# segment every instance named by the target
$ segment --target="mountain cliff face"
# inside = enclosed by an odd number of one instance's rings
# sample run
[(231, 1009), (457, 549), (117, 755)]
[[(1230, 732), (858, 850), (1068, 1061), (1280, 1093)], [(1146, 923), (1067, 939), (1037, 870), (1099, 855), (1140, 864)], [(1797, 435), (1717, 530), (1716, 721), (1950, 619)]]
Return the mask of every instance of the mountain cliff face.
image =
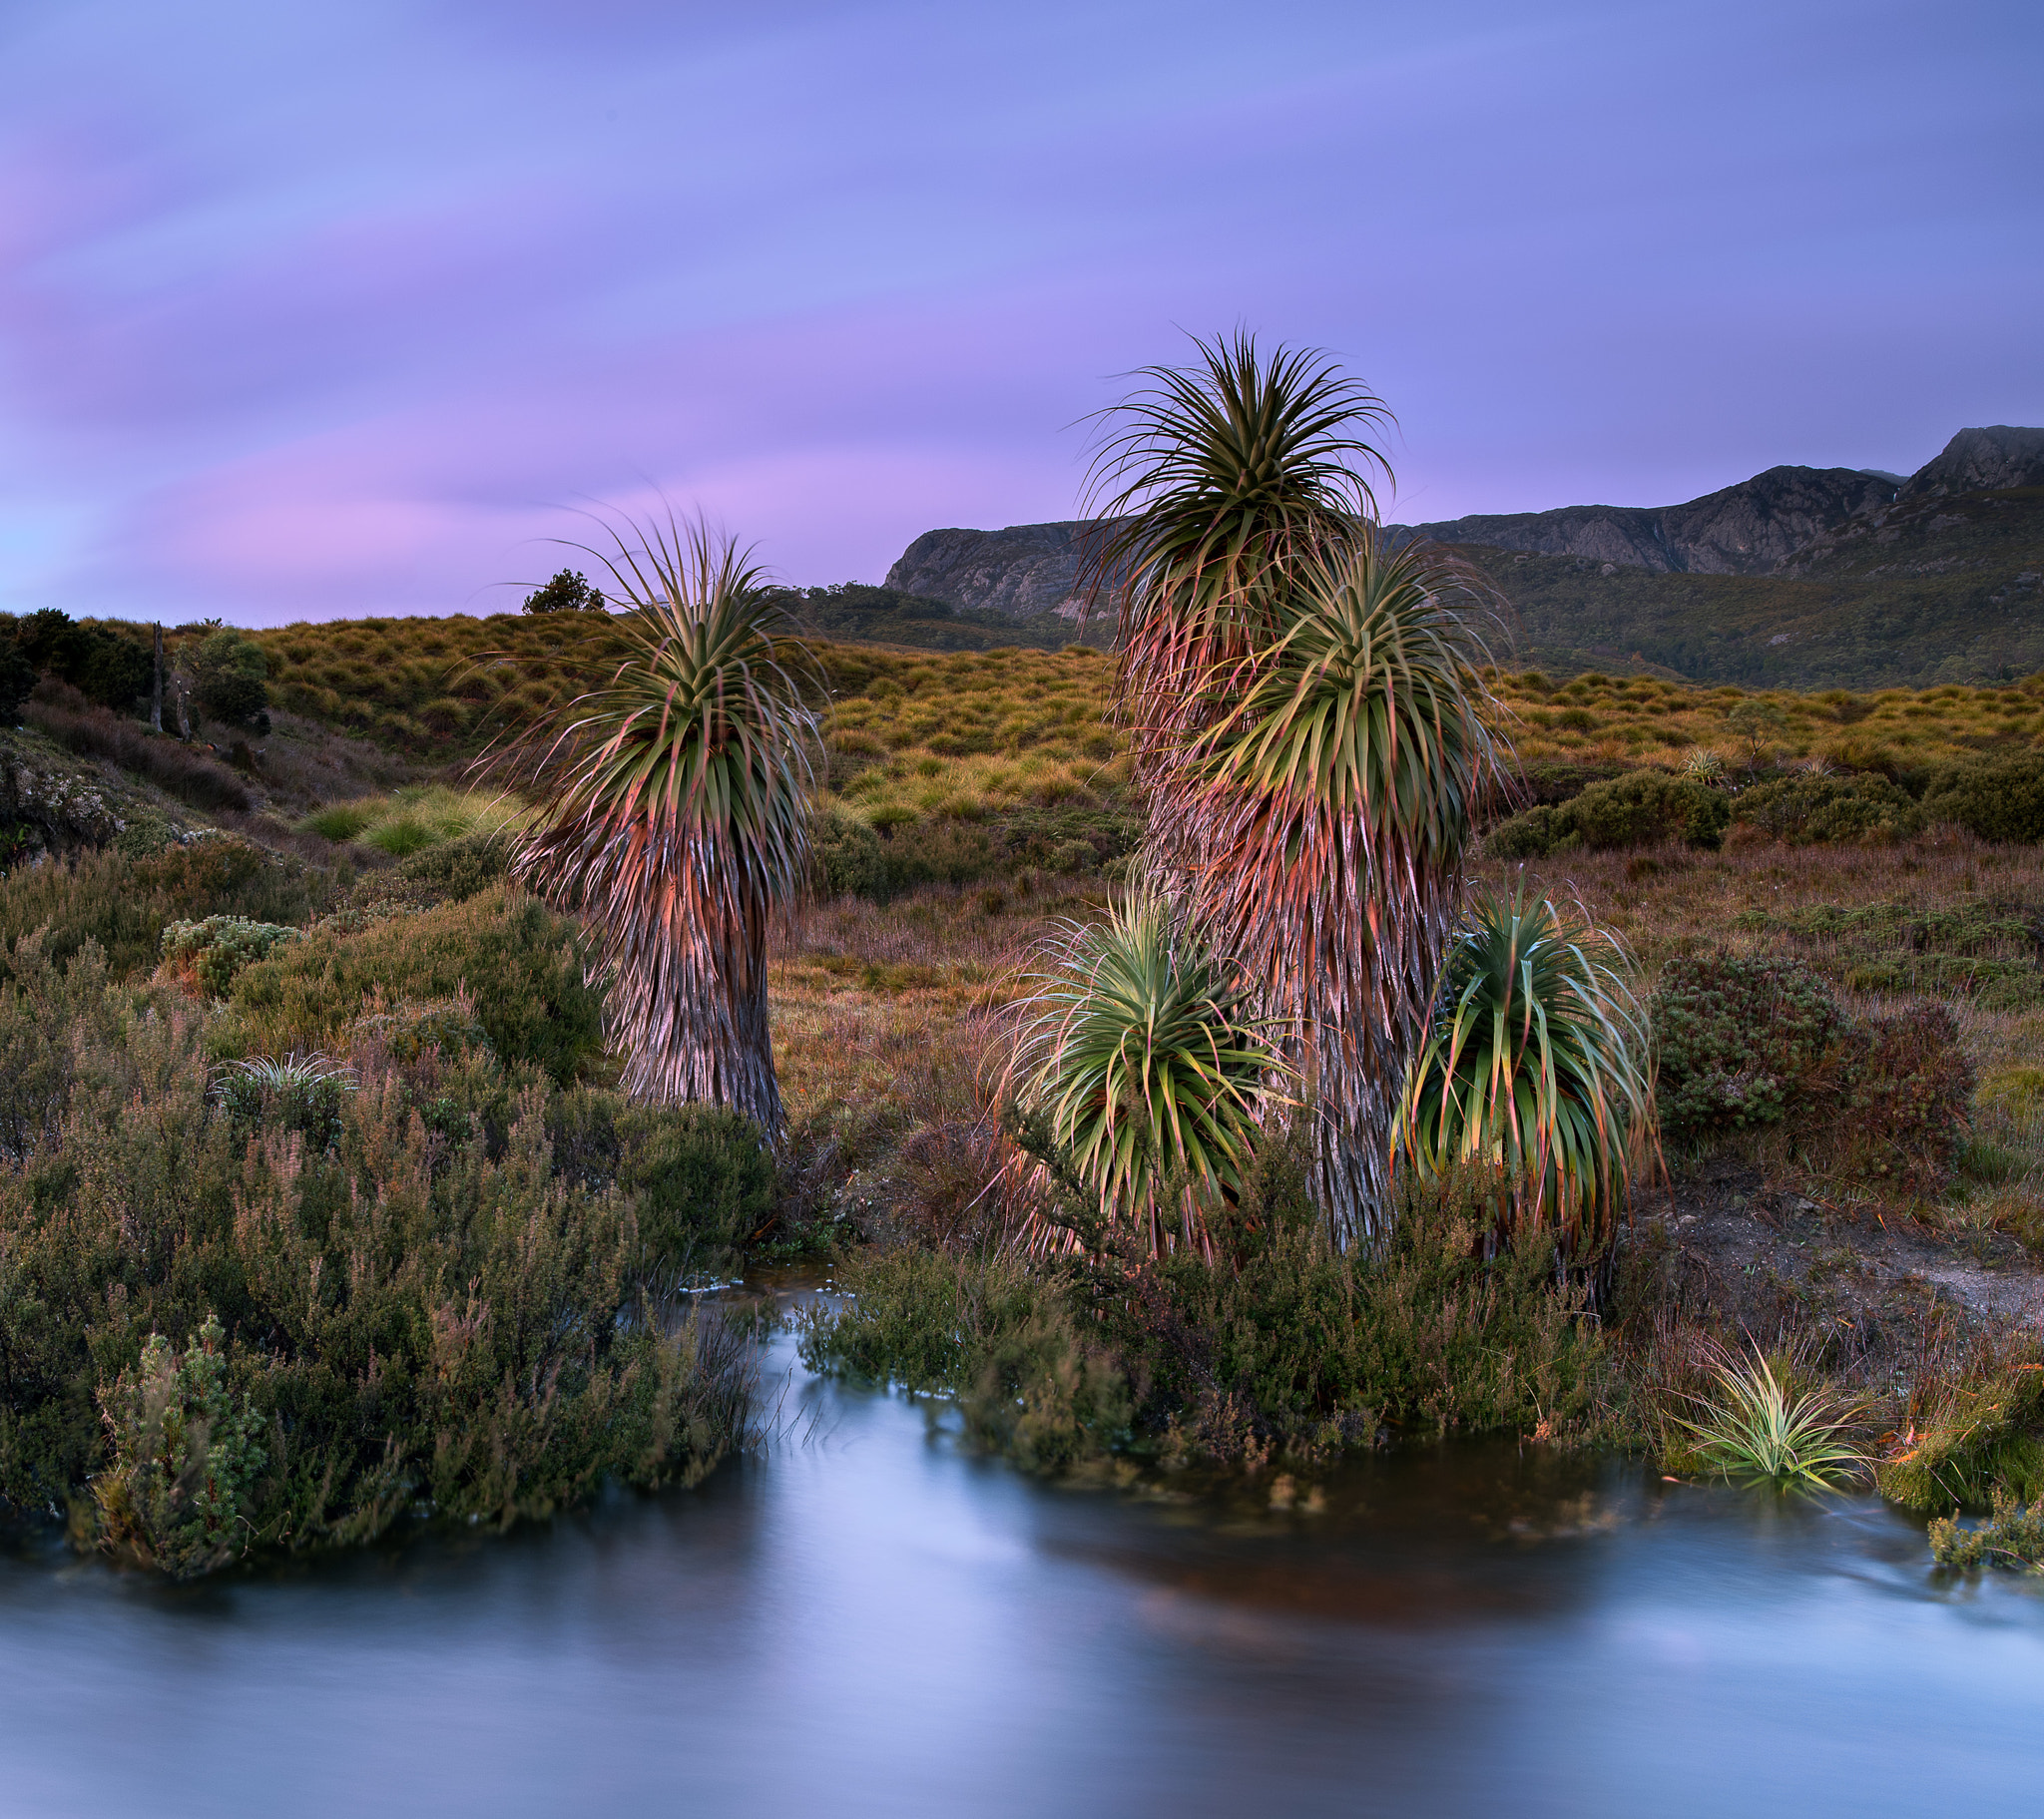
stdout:
[(983, 530), (935, 529), (917, 538), (887, 573), (883, 586), (964, 607), (995, 610), (1020, 617), (1056, 612), (1075, 619), (1081, 608), (1082, 535), (1090, 528), (1087, 520)]
[(1435, 540), (1548, 555), (1568, 555), (1666, 573), (1755, 574), (1770, 572), (1827, 527), (1896, 496), (1894, 483), (1856, 470), (1783, 466), (1694, 501), (1663, 508), (1572, 507), (1536, 514), (1474, 516), (1411, 527)]
[(1904, 500), (1989, 490), (2003, 490), (2044, 485), (2044, 429), (2004, 426), (1960, 430), (1943, 452), (1901, 486), (1899, 497)]
[[(1455, 543), (1662, 573), (1754, 576), (1804, 571), (1810, 556), (1830, 549), (1898, 501), (2044, 484), (2044, 429), (1997, 426), (1962, 430), (1938, 457), (1898, 486), (1895, 476), (1864, 470), (1780, 466), (1703, 498), (1663, 508), (1576, 506), (1539, 513), (1473, 516), (1389, 530)], [(1080, 605), (1084, 520), (992, 530), (933, 530), (916, 539), (886, 575), (886, 587), (971, 608), (1022, 616), (1056, 611), (1075, 618)]]

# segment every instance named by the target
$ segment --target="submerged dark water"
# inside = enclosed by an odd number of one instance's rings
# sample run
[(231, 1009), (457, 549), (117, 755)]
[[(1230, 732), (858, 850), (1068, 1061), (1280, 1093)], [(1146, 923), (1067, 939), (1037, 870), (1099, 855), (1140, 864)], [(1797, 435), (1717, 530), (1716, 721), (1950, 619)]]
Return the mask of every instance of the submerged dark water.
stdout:
[(914, 1404), (808, 1380), (795, 1369), (777, 1447), (689, 1493), (631, 1502), (507, 1539), (435, 1543), (176, 1591), (57, 1555), (0, 1562), (0, 1814), (11, 1815), (1148, 1814), (2034, 1814), (2044, 1810), (2044, 1581), (1944, 1582), (1929, 1569), (1919, 1528), (1865, 1499), (1796, 1507), (1734, 1491), (1667, 1486), (1635, 1466), (1473, 1445), (1371, 1460), (1323, 1478), (1318, 1514), (1158, 1502), (1045, 1488), (959, 1453)]

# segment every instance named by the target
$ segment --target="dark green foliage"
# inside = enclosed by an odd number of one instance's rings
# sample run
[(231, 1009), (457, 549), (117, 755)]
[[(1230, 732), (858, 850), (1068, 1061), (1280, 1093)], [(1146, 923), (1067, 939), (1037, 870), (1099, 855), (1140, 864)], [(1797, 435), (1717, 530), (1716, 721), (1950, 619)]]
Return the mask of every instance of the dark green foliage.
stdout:
[(1486, 838), (1485, 850), (1490, 856), (1510, 860), (1541, 858), (1576, 844), (1573, 824), (1565, 807), (1537, 805), (1510, 817), (1493, 829)]
[(610, 1179), (636, 1200), (642, 1246), (641, 1269), (652, 1279), (667, 1282), (727, 1277), (741, 1264), (743, 1247), (772, 1218), (776, 1184), (775, 1166), (757, 1126), (726, 1108), (700, 1104), (662, 1107), (629, 1106), (614, 1093), (583, 1088), (562, 1095), (554, 1108), (550, 1129), (559, 1164), (593, 1179)]
[(1919, 832), (1924, 818), (1907, 792), (1883, 775), (1864, 774), (1795, 777), (1758, 784), (1740, 793), (1732, 807), (1733, 820), (1773, 839), (1793, 845), (1849, 843), (1884, 844)]
[(321, 930), (242, 972), (234, 985), (232, 1030), (222, 1032), (244, 1052), (275, 1054), (334, 1048), (362, 1013), (403, 1001), (446, 1000), (465, 993), (496, 1054), (507, 1065), (532, 1064), (565, 1085), (598, 1061), (603, 1050), (602, 995), (587, 982), (577, 929), (536, 901), (501, 886), (463, 901), (371, 923), (357, 931)]
[(1649, 1012), (1659, 1069), (1657, 1089), (1662, 1131), (1680, 1142), (1717, 1131), (1775, 1124), (1804, 1089), (1843, 1023), (1843, 1014), (1823, 986), (1795, 963), (1755, 960), (1722, 953), (1673, 959), (1665, 966)]
[(1805, 1137), (1805, 1148), (1858, 1177), (1915, 1192), (1933, 1193), (1950, 1181), (1967, 1129), (1976, 1073), (1960, 1047), (1956, 1023), (1946, 1006), (1930, 1005), (1854, 1024), (1843, 1030), (1824, 1062), (1822, 1126)]
[(891, 1382), (916, 1391), (962, 1392), (976, 1382), (989, 1349), (1048, 1314), (1059, 1305), (1055, 1288), (1012, 1252), (966, 1253), (910, 1245), (899, 1249), (859, 1251), (839, 1266), (832, 1281), (848, 1298), (835, 1310), (811, 1309), (804, 1322), (800, 1350), (807, 1365), (873, 1383)]
[(1681, 840), (1695, 847), (1715, 848), (1721, 844), (1732, 810), (1726, 793), (1702, 783), (1652, 770), (1642, 770), (1587, 788), (1567, 806), (1571, 827), (1584, 846), (1594, 850), (1607, 850)]
[(330, 1143), (310, 1141), (263, 1097), (253, 1120), (209, 1089), (207, 1012), (160, 988), (110, 992), (98, 950), (85, 947), (61, 975), (26, 944), (16, 950), (16, 982), (0, 988), (0, 1500), (20, 1514), (72, 1514), (73, 1533), (175, 1573), (205, 1572), (248, 1547), (301, 1549), (363, 1543), (412, 1515), (502, 1524), (585, 1500), (611, 1479), (641, 1486), (705, 1471), (743, 1430), (748, 1390), (742, 1357), (713, 1324), (670, 1324), (643, 1300), (639, 1202), (660, 1192), (561, 1161), (551, 1137), (561, 1097), (536, 1070), (507, 1070), (485, 1054), (424, 1051), (406, 1068), (365, 1052), (357, 1091), (342, 1093)]
[(522, 613), (531, 615), (570, 611), (602, 612), (606, 610), (605, 598), (581, 573), (564, 568), (545, 585), (526, 596), (520, 609)]
[(695, 1106), (633, 1109), (619, 1116), (619, 1186), (637, 1197), (641, 1237), (651, 1269), (684, 1274), (706, 1262), (703, 1252), (723, 1249), (722, 1265), (729, 1269), (743, 1245), (758, 1234), (774, 1209), (775, 1169), (757, 1125), (725, 1107)]
[(19, 721), (22, 705), (36, 684), (37, 677), (36, 668), (13, 634), (0, 627), (0, 725), (13, 726)]
[(345, 1127), (345, 1101), (357, 1089), (353, 1070), (317, 1056), (262, 1059), (229, 1063), (219, 1071), (216, 1099), (242, 1127), (267, 1134), (300, 1134), (314, 1150), (326, 1150), (338, 1142)]
[(1549, 761), (1525, 766), (1510, 788), (1510, 797), (1522, 807), (1557, 806), (1573, 799), (1591, 784), (1613, 779), (1624, 774), (1624, 767), (1614, 763), (1583, 763)]
[(231, 628), (220, 628), (180, 654), (193, 679), (196, 696), (204, 711), (217, 722), (234, 727), (248, 726), (267, 731), (266, 655), (258, 644)]
[(2028, 754), (1936, 767), (1923, 793), (1922, 810), (1927, 820), (1955, 822), (1979, 838), (1994, 842), (2032, 844), (2044, 839), (2044, 753)]
[(1380, 1257), (1335, 1254), (1316, 1220), (1301, 1159), (1283, 1144), (1268, 1154), (1234, 1225), (1217, 1233), (1218, 1263), (1183, 1248), (1157, 1260), (1110, 1252), (1034, 1272), (1016, 1258), (909, 1249), (859, 1255), (838, 1276), (849, 1297), (836, 1311), (812, 1316), (801, 1345), (811, 1366), (959, 1395), (970, 1432), (1030, 1468), (1060, 1470), (1108, 1451), (1131, 1450), (1175, 1464), (1203, 1460), (1256, 1465), (1278, 1452), (1309, 1456), (1374, 1442), (1383, 1423), (1416, 1434), (1565, 1428), (1588, 1419), (1605, 1363), (1601, 1340), (1571, 1288), (1557, 1287), (1551, 1239), (1538, 1233), (1490, 1261), (1477, 1254), (1496, 1213), (1485, 1183), (1456, 1176), (1403, 1194), (1396, 1234)]
[(260, 678), (230, 674), (215, 679), (200, 693), (200, 702), (210, 718), (229, 727), (252, 727), (260, 733), (268, 730), (266, 710), (268, 698), (266, 685)]
[(1790, 1112), (1796, 1147), (1815, 1161), (1877, 1183), (1914, 1192), (1932, 1191), (1949, 1179), (1966, 1130), (1974, 1079), (1949, 1011), (1937, 1005), (1852, 1023), (1819, 981), (1793, 961), (1760, 961), (1723, 954), (1671, 960), (1649, 1008), (1659, 1061), (1658, 1091), (1663, 1133), (1677, 1141), (1780, 1124)]
[(245, 967), (267, 957), (276, 946), (300, 938), (298, 929), (232, 916), (212, 916), (200, 921), (178, 921), (166, 926), (163, 938), (164, 963), (169, 972), (191, 988), (214, 998), (226, 998), (236, 977)]
[(422, 909), (466, 901), (508, 878), (512, 846), (509, 837), (500, 832), (488, 832), (443, 841), (402, 858), (396, 865), (360, 880), (349, 897), (349, 910), (373, 914), (388, 914), (400, 909)]
[(2034, 911), (2015, 905), (1973, 901), (1933, 909), (1895, 901), (1844, 908), (1825, 904), (1782, 914), (1754, 911), (1740, 917), (1741, 926), (1759, 933), (1788, 936), (1807, 951), (1807, 963), (1856, 992), (1966, 996), (1983, 1009), (2018, 1012), (2044, 1003), (2044, 979), (2037, 964), (2044, 931)]
[(80, 690), (91, 700), (122, 712), (132, 711), (139, 696), (149, 693), (154, 674), (153, 645), (143, 642), (140, 631), (97, 624), (79, 625), (56, 609), (43, 609), (16, 622), (13, 634), (14, 649), (34, 674), (45, 674)]
[(1537, 804), (1504, 821), (1488, 835), (1487, 850), (1496, 857), (1534, 858), (1578, 847), (1605, 850), (1680, 841), (1710, 850), (1719, 847), (1731, 818), (1731, 801), (1725, 792), (1702, 782), (1648, 768), (1591, 784), (1561, 805)]
[(266, 1425), (246, 1396), (228, 1388), (223, 1326), (210, 1313), (186, 1353), (178, 1355), (160, 1333), (150, 1334), (136, 1369), (126, 1371), (99, 1397), (109, 1435), (110, 1464), (93, 1482), (103, 1545), (116, 1554), (183, 1580), (214, 1571), (242, 1551), (245, 1512), (268, 1458), (261, 1439)]
[(117, 979), (155, 968), (161, 956), (163, 932), (170, 923), (220, 914), (267, 924), (296, 924), (322, 908), (328, 884), (322, 876), (230, 835), (166, 847), (150, 857), (132, 859), (111, 851), (14, 871), (0, 881), (0, 980), (9, 976), (8, 947), (37, 928), (49, 930), (41, 949), (46, 958), (62, 967), (88, 940), (98, 944)]
[(812, 834), (816, 889), (826, 898), (854, 894), (882, 904), (925, 883), (960, 884), (978, 881), (1000, 869), (993, 837), (986, 828), (949, 821), (910, 822), (880, 831), (832, 804), (814, 820)]
[(1952, 1517), (1932, 1520), (1927, 1535), (1934, 1561), (1941, 1567), (1964, 1570), (1993, 1566), (2013, 1569), (2044, 1570), (2044, 1500), (2025, 1509), (2021, 1500), (1996, 1490), (1990, 1520), (1975, 1527), (1961, 1527)]
[(852, 894), (877, 899), (881, 893), (883, 850), (879, 834), (862, 820), (831, 803), (816, 815), (811, 836), (816, 890), (825, 901)]

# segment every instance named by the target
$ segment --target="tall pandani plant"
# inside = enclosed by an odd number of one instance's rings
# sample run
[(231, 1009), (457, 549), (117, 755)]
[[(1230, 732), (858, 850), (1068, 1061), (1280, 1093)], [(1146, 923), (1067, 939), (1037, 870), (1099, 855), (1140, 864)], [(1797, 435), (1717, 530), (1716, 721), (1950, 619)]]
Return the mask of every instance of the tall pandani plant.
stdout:
[(1405, 1160), (1425, 1177), (1437, 1177), (1461, 1165), (1497, 1172), (1506, 1223), (1551, 1227), (1565, 1255), (1586, 1260), (1603, 1251), (1630, 1183), (1654, 1153), (1653, 1084), (1645, 1019), (1627, 983), (1627, 959), (1614, 939), (1596, 930), (1582, 911), (1518, 895), (1479, 897), (1445, 965), (1433, 1026), (1407, 1080), (1401, 1137)]
[[(1069, 1172), (1096, 1203), (1101, 1221), (1156, 1255), (1184, 1244), (1209, 1249), (1209, 1218), (1222, 1200), (1238, 1197), (1282, 1061), (1267, 1041), (1249, 994), (1201, 933), (1178, 918), (1162, 892), (1146, 879), (1102, 923), (1067, 923), (1040, 948), (1003, 1088), (1005, 1097), (1027, 1118), (1037, 1120)], [(1014, 1166), (1026, 1193), (1045, 1188), (1040, 1165), (1018, 1153)]]
[(1317, 1108), (1320, 1186), (1339, 1241), (1374, 1240), (1386, 1229), (1392, 1138), (1406, 1067), (1426, 1028), (1441, 960), (1459, 910), (1462, 865), (1480, 803), (1494, 789), (1499, 756), (1487, 724), (1480, 624), (1488, 603), (1480, 584), (1433, 546), (1413, 541), (1395, 548), (1373, 527), (1361, 526), (1344, 545), (1300, 565), (1271, 646), (1240, 661), (1216, 688), (1230, 704), (1192, 740), (1161, 791), (1160, 838), (1195, 915), (1228, 933), (1232, 953), (1261, 987), (1264, 1009), (1282, 1024), (1286, 1057), (1310, 1080)]
[(1305, 1079), (1316, 1107), (1320, 1190), (1338, 1242), (1374, 1239), (1387, 1227), (1392, 1143), (1406, 1065), (1425, 1027), (1477, 803), (1492, 787), (1498, 763), (1486, 722), (1482, 627), (1495, 602), (1482, 580), (1424, 542), (1394, 543), (1376, 526), (1369, 471), (1388, 468), (1370, 439), (1389, 417), (1378, 400), (1319, 353), (1278, 349), (1267, 355), (1241, 334), (1204, 347), (1196, 365), (1152, 372), (1153, 386), (1127, 402), (1095, 468), (1103, 584), (1115, 586), (1121, 642), (1118, 704), (1150, 802), (1154, 858), (1172, 893), (1253, 981), (1284, 1061)]
[(602, 685), (574, 699), (495, 761), (538, 793), (541, 813), (514, 856), (513, 876), (594, 929), (600, 969), (610, 977), (608, 1015), (629, 1093), (653, 1103), (714, 1102), (742, 1111), (774, 1139), (783, 1122), (767, 1019), (766, 952), (773, 926), (797, 904), (808, 874), (818, 681), (774, 639), (781, 615), (762, 595), (763, 573), (734, 542), (671, 519), (621, 533), (614, 552), (592, 552), (612, 574), (628, 654)]

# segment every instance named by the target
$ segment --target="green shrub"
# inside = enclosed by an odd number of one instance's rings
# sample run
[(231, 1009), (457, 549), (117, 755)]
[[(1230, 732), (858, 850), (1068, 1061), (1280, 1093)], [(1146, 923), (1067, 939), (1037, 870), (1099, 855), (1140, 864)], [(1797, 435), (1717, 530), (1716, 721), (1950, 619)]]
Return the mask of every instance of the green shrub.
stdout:
[(1537, 804), (1510, 817), (1494, 828), (1485, 839), (1485, 851), (1492, 857), (1513, 860), (1540, 858), (1579, 845), (1567, 809)]
[(1842, 1012), (1820, 982), (1795, 963), (1748, 959), (1722, 954), (1671, 959), (1651, 1000), (1649, 1016), (1658, 1062), (1658, 1100), (1663, 1133), (1679, 1141), (1717, 1131), (1772, 1125), (1802, 1092), (1843, 1023)]
[(987, 828), (948, 820), (928, 820), (897, 826), (883, 843), (882, 888), (887, 897), (929, 883), (956, 884), (973, 883), (992, 874), (997, 868), (992, 838)]
[(110, 1551), (183, 1580), (212, 1572), (243, 1550), (245, 1511), (268, 1458), (261, 1441), (265, 1424), (247, 1399), (226, 1385), (225, 1329), (210, 1312), (187, 1352), (177, 1355), (161, 1334), (151, 1332), (135, 1370), (125, 1370), (100, 1399), (111, 1438), (111, 1463), (93, 1482), (102, 1540)]
[(250, 1547), (307, 1549), (364, 1543), (413, 1515), (502, 1525), (586, 1500), (611, 1481), (643, 1486), (702, 1473), (743, 1433), (749, 1390), (743, 1355), (712, 1323), (667, 1321), (643, 1300), (638, 1191), (564, 1163), (549, 1136), (562, 1096), (538, 1073), (428, 1052), (410, 1069), (376, 1060), (338, 1101), (339, 1127), (327, 1146), (240, 1114), (208, 1088), (209, 1013), (158, 987), (109, 992), (99, 950), (86, 946), (60, 974), (29, 940), (0, 1002), (0, 1500), (20, 1514), (71, 1508), (73, 1534), (175, 1574), (206, 1572)]
[(495, 1051), (466, 994), (458, 994), (447, 999), (403, 1002), (393, 1008), (373, 1010), (355, 1019), (348, 1029), (352, 1046), (376, 1048), (400, 1065), (413, 1065), (429, 1054), (453, 1058), (471, 1052), (494, 1057)]
[(2032, 844), (2044, 839), (2044, 754), (2029, 754), (1939, 766), (1934, 769), (1923, 792), (1922, 811), (1929, 820), (1955, 822), (1977, 837), (1990, 842)]
[(371, 923), (357, 931), (320, 930), (241, 972), (232, 991), (233, 1027), (222, 1036), (247, 1052), (283, 1053), (333, 1048), (363, 1012), (399, 1004), (466, 996), (496, 1055), (507, 1065), (535, 1064), (564, 1085), (596, 1063), (603, 1050), (601, 994), (585, 980), (578, 930), (535, 900), (500, 886), (463, 901)]
[(819, 811), (812, 826), (812, 853), (817, 872), (817, 891), (826, 900), (851, 895), (875, 898), (880, 894), (883, 869), (882, 843), (877, 832), (864, 821), (832, 804)]
[(839, 1269), (840, 1304), (809, 1314), (800, 1346), (811, 1367), (958, 1395), (969, 1434), (1031, 1469), (1061, 1470), (1122, 1449), (1174, 1464), (1201, 1460), (1257, 1465), (1278, 1452), (1310, 1458), (1374, 1442), (1383, 1423), (1426, 1434), (1579, 1429), (1592, 1415), (1606, 1368), (1602, 1341), (1574, 1290), (1557, 1286), (1551, 1239), (1535, 1232), (1491, 1260), (1477, 1254), (1495, 1203), (1463, 1176), (1403, 1189), (1396, 1236), (1380, 1257), (1335, 1254), (1317, 1225), (1301, 1156), (1286, 1142), (1267, 1150), (1234, 1230), (1219, 1232), (1217, 1264), (1186, 1247), (1157, 1259), (1116, 1252), (1033, 1270), (1011, 1253), (959, 1254), (917, 1248), (859, 1254)]
[(1949, 1180), (1965, 1134), (1974, 1079), (1949, 1011), (1936, 1005), (1852, 1023), (1818, 980), (1795, 962), (1755, 960), (1722, 954), (1671, 960), (1649, 1008), (1659, 1065), (1658, 1095), (1663, 1133), (1678, 1141), (1780, 1124), (1792, 1109), (1797, 1146), (1810, 1159), (1876, 1183), (1922, 1193)]
[(1586, 847), (1598, 851), (1682, 840), (1695, 847), (1713, 849), (1721, 845), (1732, 812), (1726, 793), (1701, 782), (1654, 770), (1642, 770), (1587, 788), (1567, 806), (1571, 828)]
[(1942, 1567), (1967, 1571), (1989, 1565), (2019, 1570), (2044, 1570), (2044, 1499), (2025, 1510), (2020, 1500), (1996, 1490), (1990, 1520), (1977, 1527), (1962, 1527), (1952, 1518), (1933, 1519), (1926, 1532), (1934, 1561)]
[(17, 870), (0, 879), (0, 980), (8, 976), (5, 948), (38, 927), (49, 931), (40, 952), (62, 966), (88, 941), (100, 947), (114, 976), (123, 978), (155, 968), (161, 956), (164, 929), (175, 921), (227, 916), (272, 925), (300, 924), (323, 906), (330, 886), (325, 877), (235, 837), (217, 836), (170, 848), (136, 860), (109, 851)]
[(195, 682), (195, 691), (202, 707), (211, 718), (230, 726), (253, 726), (266, 732), (269, 698), (265, 682), (268, 662), (261, 646), (234, 628), (220, 628), (180, 653)]
[(1863, 1179), (1919, 1193), (1935, 1192), (1951, 1180), (1967, 1131), (1976, 1073), (1960, 1045), (1956, 1022), (1944, 1005), (1929, 1005), (1855, 1024), (1841, 1031), (1824, 1063), (1822, 1126), (1810, 1134), (1806, 1146), (1822, 1159)]
[(825, 898), (854, 894), (881, 903), (924, 884), (970, 884), (999, 869), (993, 839), (987, 829), (950, 820), (898, 821), (884, 812), (875, 817), (886, 824), (881, 830), (831, 803), (819, 812), (813, 828), (816, 887)]
[(169, 924), (163, 934), (164, 965), (170, 974), (188, 987), (217, 999), (226, 999), (238, 974), (247, 966), (267, 957), (276, 947), (301, 938), (298, 929), (232, 916), (213, 916), (200, 921), (180, 921)]
[(348, 900), (348, 909), (368, 915), (390, 914), (397, 910), (434, 908), (442, 904), (463, 902), (508, 879), (513, 840), (503, 831), (489, 831), (441, 841), (414, 852), (385, 871), (370, 874), (355, 886)]
[(844, 1297), (835, 1309), (814, 1303), (802, 1315), (800, 1354), (809, 1368), (871, 1383), (895, 1383), (912, 1390), (963, 1393), (977, 1382), (993, 1349), (1058, 1306), (1056, 1289), (1012, 1252), (962, 1253), (914, 1246), (859, 1252), (839, 1264), (833, 1281)]
[(1733, 805), (1733, 820), (1787, 844), (1884, 843), (1919, 832), (1923, 817), (1908, 793), (1882, 775), (1861, 774), (1844, 776), (1805, 776), (1759, 784), (1743, 792)]
[(1682, 840), (1696, 847), (1717, 848), (1732, 815), (1729, 796), (1708, 784), (1654, 770), (1639, 770), (1589, 785), (1560, 805), (1537, 804), (1507, 819), (1489, 834), (1486, 850), (1494, 856), (1514, 859), (1539, 858), (1579, 846), (1598, 851)]
[(337, 1141), (344, 1128), (344, 1100), (357, 1089), (353, 1070), (316, 1055), (278, 1060), (263, 1058), (229, 1063), (221, 1071), (216, 1093), (220, 1102), (240, 1123), (264, 1132), (301, 1134), (317, 1149), (326, 1149)]
[(728, 1272), (742, 1248), (771, 1216), (775, 1195), (775, 1170), (759, 1129), (743, 1116), (724, 1107), (700, 1106), (633, 1108), (616, 1119), (619, 1154), (615, 1177), (620, 1189), (636, 1197), (640, 1234), (651, 1269), (663, 1275)]

